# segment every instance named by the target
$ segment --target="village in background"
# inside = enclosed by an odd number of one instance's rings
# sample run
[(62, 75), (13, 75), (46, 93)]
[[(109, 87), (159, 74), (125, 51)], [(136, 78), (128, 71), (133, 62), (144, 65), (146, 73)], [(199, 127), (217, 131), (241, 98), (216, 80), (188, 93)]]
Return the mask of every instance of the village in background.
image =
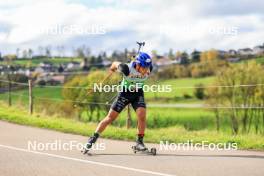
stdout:
[[(115, 50), (109, 55), (104, 52), (102, 52), (97, 55), (92, 55), (91, 49), (84, 45), (76, 49), (72, 49), (73, 56), (65, 56), (66, 48), (62, 46), (53, 47), (49, 46), (43, 47), (40, 45), (36, 51), (31, 49), (21, 50), (18, 47), (14, 54), (2, 55), (0, 51), (0, 75), (4, 76), (8, 74), (19, 75), (14, 79), (18, 81), (26, 82), (28, 77), (34, 78), (34, 84), (46, 85), (49, 84), (53, 85), (62, 84), (65, 82), (67, 76), (74, 74), (82, 73), (87, 74), (90, 70), (99, 69), (103, 69), (109, 67), (112, 61), (129, 62), (136, 52), (136, 49), (131, 50), (125, 49), (122, 51)], [(151, 54), (153, 59), (154, 70), (159, 72), (173, 65), (183, 65), (185, 66), (194, 63), (198, 63), (202, 60), (206, 60), (208, 54), (220, 60), (231, 63), (241, 62), (245, 60), (253, 59), (264, 56), (264, 44), (249, 48), (245, 48), (236, 50), (232, 49), (227, 51), (214, 49), (207, 51), (201, 51), (195, 50), (190, 53), (177, 51), (176, 53), (172, 48), (166, 53), (162, 55), (153, 50)], [(207, 77), (211, 75), (203, 75)], [(197, 76), (189, 75), (195, 77)]]

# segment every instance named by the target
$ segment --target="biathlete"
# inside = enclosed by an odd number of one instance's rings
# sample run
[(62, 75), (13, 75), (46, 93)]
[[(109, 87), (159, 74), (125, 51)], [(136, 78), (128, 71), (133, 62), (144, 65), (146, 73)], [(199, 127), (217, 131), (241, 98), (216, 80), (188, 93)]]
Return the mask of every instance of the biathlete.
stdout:
[(112, 123), (118, 116), (121, 111), (129, 104), (131, 104), (136, 113), (138, 121), (137, 125), (138, 133), (136, 142), (136, 146), (137, 150), (142, 151), (147, 150), (144, 144), (143, 140), (145, 132), (146, 124), (146, 105), (144, 99), (144, 94), (143, 89), (144, 83), (148, 78), (152, 70), (152, 59), (147, 53), (143, 52), (139, 52), (135, 59), (129, 63), (113, 62), (110, 68), (110, 71), (113, 72), (117, 71), (123, 74), (123, 78), (121, 84), (122, 89), (113, 103), (107, 115), (98, 125), (93, 135), (89, 138), (87, 143), (84, 148), (85, 149), (84, 153), (87, 153), (92, 146), (97, 140), (102, 133), (108, 125)]

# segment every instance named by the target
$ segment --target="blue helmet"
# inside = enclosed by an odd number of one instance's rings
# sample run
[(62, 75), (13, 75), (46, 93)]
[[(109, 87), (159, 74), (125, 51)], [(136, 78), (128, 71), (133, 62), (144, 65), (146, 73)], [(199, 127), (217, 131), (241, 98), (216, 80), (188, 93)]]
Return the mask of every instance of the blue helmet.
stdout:
[(140, 52), (136, 58), (136, 64), (137, 62), (140, 66), (145, 67), (150, 67), (152, 63), (152, 59), (151, 58), (147, 53), (141, 52)]

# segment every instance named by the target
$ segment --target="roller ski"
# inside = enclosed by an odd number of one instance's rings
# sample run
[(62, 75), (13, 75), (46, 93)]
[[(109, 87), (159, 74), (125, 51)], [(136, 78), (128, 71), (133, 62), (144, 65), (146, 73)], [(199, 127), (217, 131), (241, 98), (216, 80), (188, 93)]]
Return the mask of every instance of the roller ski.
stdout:
[(90, 150), (92, 146), (92, 144), (88, 144), (88, 143), (84, 145), (82, 151), (81, 149), (81, 153), (85, 154), (89, 154), (88, 153)]
[(93, 136), (89, 138), (87, 143), (84, 145), (82, 150), (80, 151), (84, 154), (88, 154), (88, 153), (92, 148), (92, 146), (96, 141), (99, 136), (98, 134), (94, 134)]
[(138, 153), (142, 153), (151, 155), (155, 156), (156, 154), (156, 148), (153, 148), (149, 149), (146, 147), (145, 146), (142, 140), (138, 140), (136, 145), (131, 147), (133, 148), (132, 149), (135, 154), (138, 152)]

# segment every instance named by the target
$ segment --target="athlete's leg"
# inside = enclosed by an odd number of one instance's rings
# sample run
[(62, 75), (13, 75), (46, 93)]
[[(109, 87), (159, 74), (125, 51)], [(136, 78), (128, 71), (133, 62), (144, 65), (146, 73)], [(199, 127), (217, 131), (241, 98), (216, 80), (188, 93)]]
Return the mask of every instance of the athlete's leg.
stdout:
[(97, 140), (99, 137), (101, 132), (103, 132), (107, 126), (111, 123), (118, 117), (119, 113), (117, 111), (110, 109), (107, 115), (98, 125), (95, 132), (88, 140), (87, 144), (85, 145), (86, 151), (83, 153), (86, 153), (92, 146)]
[(140, 107), (136, 109), (136, 113), (138, 121), (138, 125), (137, 123), (138, 129), (138, 134), (140, 134), (144, 135), (146, 126), (146, 108), (142, 107)]
[(144, 95), (143, 91), (139, 91), (137, 95), (137, 96), (132, 103), (132, 105), (134, 109), (136, 112), (138, 123), (137, 122), (138, 132), (138, 137), (136, 143), (137, 143), (136, 145), (139, 150), (146, 150), (146, 148), (143, 141), (145, 132), (146, 124), (146, 105), (144, 99)]
[(138, 129), (138, 135), (136, 143), (136, 146), (138, 150), (146, 150), (147, 148), (145, 146), (143, 141), (145, 132), (146, 124), (146, 108), (144, 107), (138, 107), (136, 110), (137, 117), (138, 121), (137, 125)]
[(114, 110), (110, 109), (107, 116), (99, 123), (97, 127), (95, 132), (100, 134), (101, 133), (105, 130), (106, 127), (110, 124), (118, 117), (119, 114), (120, 113)]
[(132, 106), (136, 113), (138, 122), (138, 135), (140, 135), (144, 136), (146, 125), (146, 105), (145, 103), (143, 90), (142, 89), (140, 90), (136, 93), (136, 98), (131, 102)]
[(104, 131), (106, 127), (110, 124), (117, 118), (119, 114), (125, 107), (129, 102), (129, 100), (124, 96), (124, 92), (123, 95), (121, 92), (113, 104), (112, 105), (107, 115), (98, 125), (96, 129), (94, 135), (89, 138), (87, 143), (86, 146), (86, 152), (88, 151), (97, 140), (102, 132)]

